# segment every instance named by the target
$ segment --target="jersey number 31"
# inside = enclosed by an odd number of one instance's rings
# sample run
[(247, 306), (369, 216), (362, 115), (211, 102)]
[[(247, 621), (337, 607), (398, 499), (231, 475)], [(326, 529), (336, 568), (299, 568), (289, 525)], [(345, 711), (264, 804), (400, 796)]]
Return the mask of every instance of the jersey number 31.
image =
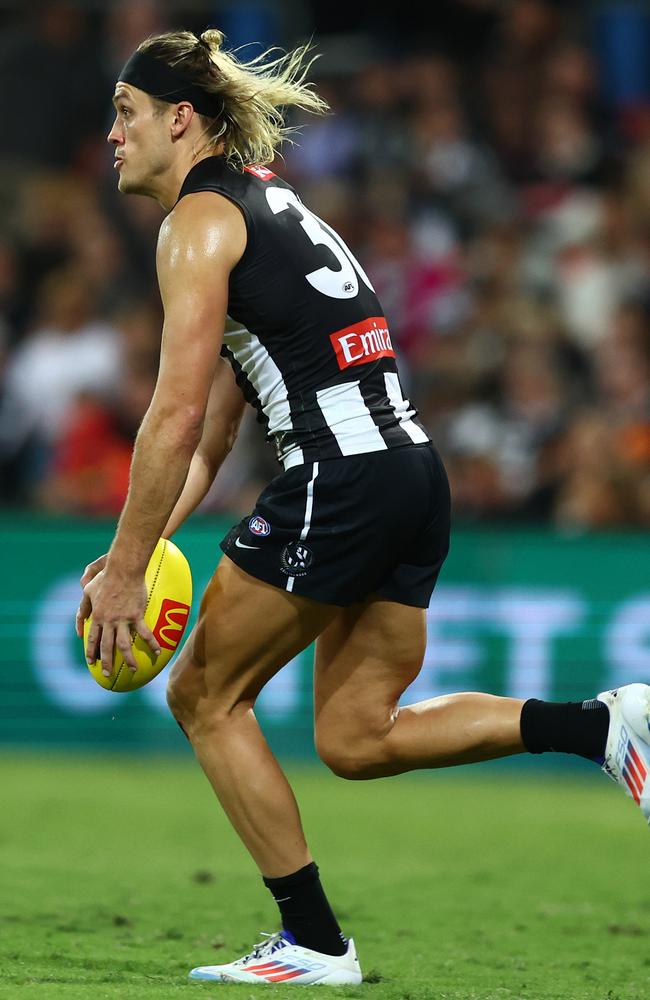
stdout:
[(307, 274), (306, 279), (316, 290), (329, 297), (339, 299), (354, 298), (359, 292), (359, 277), (370, 290), (374, 291), (372, 284), (360, 264), (350, 250), (330, 227), (306, 208), (292, 190), (276, 187), (268, 187), (265, 192), (267, 201), (275, 216), (291, 207), (298, 213), (301, 227), (315, 246), (324, 245), (332, 252), (340, 265), (340, 271), (324, 266)]

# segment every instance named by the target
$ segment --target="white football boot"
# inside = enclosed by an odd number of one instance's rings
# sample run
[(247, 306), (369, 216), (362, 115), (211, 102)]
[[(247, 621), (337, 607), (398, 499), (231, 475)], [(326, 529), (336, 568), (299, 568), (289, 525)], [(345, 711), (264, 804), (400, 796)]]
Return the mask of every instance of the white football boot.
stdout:
[(650, 771), (650, 686), (638, 682), (598, 694), (597, 699), (609, 708), (610, 720), (604, 760), (602, 770), (623, 787), (625, 791), (639, 806), (647, 822), (650, 823), (650, 782), (648, 778)]
[(349, 938), (347, 952), (340, 956), (327, 955), (297, 945), (292, 935), (284, 930), (274, 934), (263, 934), (265, 940), (256, 945), (251, 953), (229, 964), (199, 967), (192, 970), (189, 975), (190, 980), (229, 983), (238, 982), (292, 985), (329, 985), (358, 984), (362, 982), (362, 975), (353, 940)]

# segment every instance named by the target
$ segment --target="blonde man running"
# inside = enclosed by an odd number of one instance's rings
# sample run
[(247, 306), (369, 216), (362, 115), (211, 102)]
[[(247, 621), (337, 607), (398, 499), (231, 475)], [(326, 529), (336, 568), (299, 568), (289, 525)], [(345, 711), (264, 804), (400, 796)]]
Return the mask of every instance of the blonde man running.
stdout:
[(152, 196), (167, 210), (158, 241), (157, 268), (165, 316), (158, 383), (135, 446), (129, 493), (110, 552), (87, 568), (77, 625), (94, 612), (86, 654), (110, 675), (115, 646), (132, 666), (131, 631), (136, 629), (156, 651), (156, 640), (144, 624), (144, 571), (159, 536), (170, 536), (203, 499), (237, 432), (245, 400), (255, 407), (284, 469), (261, 495), (254, 509), (220, 542), (224, 553), (201, 602), (199, 618), (170, 675), (169, 701), (227, 815), (254, 859), (279, 907), (282, 929), (239, 961), (192, 970), (193, 979), (302, 984), (360, 983), (362, 977), (353, 942), (342, 935), (305, 840), (295, 799), (255, 720), (254, 702), (268, 679), (315, 639), (315, 740), (320, 756), (338, 776), (359, 779), (553, 749), (599, 759), (650, 813), (646, 792), (648, 688), (636, 684), (583, 704), (557, 705), (466, 692), (398, 708), (400, 697), (420, 671), (425, 645), (425, 611), (449, 545), (449, 492), (443, 465), (401, 387), (387, 320), (366, 273), (339, 236), (303, 204), (294, 190), (268, 168), (285, 131), (280, 108), (298, 106), (319, 113), (326, 106), (305, 83), (305, 48), (277, 60), (261, 57), (246, 64), (222, 49), (222, 33), (212, 29), (200, 36), (178, 31), (144, 41), (120, 73), (114, 96), (116, 118), (108, 138), (114, 149), (119, 191)]

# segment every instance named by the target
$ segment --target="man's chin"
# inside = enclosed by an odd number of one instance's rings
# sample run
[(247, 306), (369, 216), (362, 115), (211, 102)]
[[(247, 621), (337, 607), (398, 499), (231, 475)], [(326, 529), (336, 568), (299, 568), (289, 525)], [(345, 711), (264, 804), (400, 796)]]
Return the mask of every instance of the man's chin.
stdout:
[(132, 179), (126, 177), (121, 173), (118, 179), (118, 191), (123, 194), (141, 194), (145, 193), (143, 187)]

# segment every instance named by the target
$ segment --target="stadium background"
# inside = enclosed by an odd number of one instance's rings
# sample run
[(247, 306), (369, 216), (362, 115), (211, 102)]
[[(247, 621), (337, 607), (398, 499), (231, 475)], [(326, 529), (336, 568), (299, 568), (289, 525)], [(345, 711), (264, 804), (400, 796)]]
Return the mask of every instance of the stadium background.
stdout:
[[(650, 14), (645, 3), (563, 3), (544, 0), (443, 0), (399, 20), (392, 4), (343, 5), (291, 0), (285, 3), (68, 3), (0, 4), (0, 88), (8, 102), (0, 142), (0, 740), (3, 744), (184, 750), (184, 741), (164, 712), (161, 683), (123, 699), (98, 689), (86, 673), (72, 624), (82, 566), (105, 549), (125, 495), (132, 442), (155, 383), (161, 318), (154, 271), (154, 247), (162, 210), (148, 199), (118, 197), (106, 136), (114, 75), (139, 39), (171, 26), (222, 26), (232, 44), (292, 45), (312, 34), (319, 59), (312, 74), (335, 114), (312, 122), (274, 167), (296, 186), (307, 205), (342, 233), (374, 281), (400, 352), (408, 391), (444, 456), (452, 483), (456, 521), (452, 551), (429, 612), (429, 643), (423, 672), (408, 699), (466, 687), (524, 696), (578, 698), (626, 679), (650, 680), (650, 280)], [(178, 536), (201, 588), (213, 570), (223, 529), (247, 510), (276, 465), (253, 420), (249, 420), (202, 510)], [(260, 718), (282, 755), (310, 756), (310, 656), (306, 653), (279, 675), (261, 698)]]

